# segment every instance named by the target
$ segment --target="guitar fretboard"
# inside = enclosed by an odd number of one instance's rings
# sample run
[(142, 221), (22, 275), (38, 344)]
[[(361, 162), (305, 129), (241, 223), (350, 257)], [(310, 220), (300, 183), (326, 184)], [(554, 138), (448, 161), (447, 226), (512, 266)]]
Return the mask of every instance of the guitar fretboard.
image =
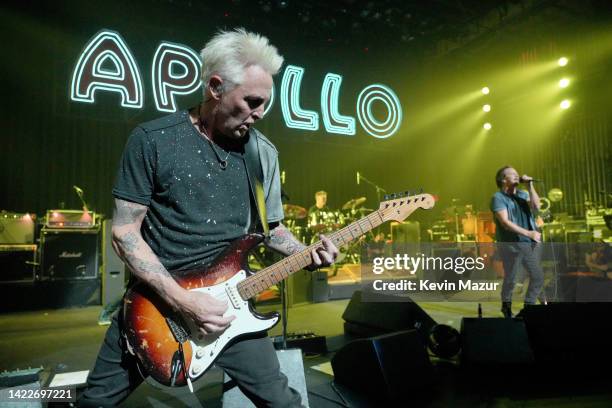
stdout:
[[(323, 246), (322, 242), (318, 241), (302, 250), (293, 254), (274, 264), (258, 272), (254, 275), (244, 280), (237, 285), (239, 293), (243, 299), (249, 299), (262, 291), (279, 282), (296, 272), (311, 264), (312, 260), (311, 254), (312, 250)], [(378, 210), (365, 217), (339, 230), (328, 235), (328, 237), (334, 244), (338, 248), (356, 239), (380, 225), (384, 222), (382, 210)]]
[[(339, 248), (379, 226), (387, 220), (394, 219), (399, 221), (404, 219), (418, 208), (431, 208), (435, 204), (432, 196), (428, 194), (421, 194), (416, 196), (400, 198), (381, 203), (381, 208), (365, 217), (335, 232), (328, 235), (329, 239)], [(241, 297), (246, 300), (265, 290), (312, 263), (311, 251), (324, 245), (319, 241), (291, 255), (242, 281), (236, 286)]]

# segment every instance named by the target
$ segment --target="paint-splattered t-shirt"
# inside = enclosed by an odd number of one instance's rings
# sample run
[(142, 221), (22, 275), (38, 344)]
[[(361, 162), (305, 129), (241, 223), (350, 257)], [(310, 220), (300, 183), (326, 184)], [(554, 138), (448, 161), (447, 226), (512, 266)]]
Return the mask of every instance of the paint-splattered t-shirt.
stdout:
[[(191, 122), (188, 111), (182, 111), (138, 126), (129, 137), (122, 157), (113, 191), (113, 197), (146, 205), (148, 210), (141, 229), (143, 237), (168, 270), (192, 269), (207, 264), (234, 240), (248, 232), (258, 215), (252, 200), (243, 152), (227, 151), (217, 145), (213, 146), (198, 133)], [(280, 188), (278, 153), (272, 144), (260, 133), (251, 128), (249, 137), (257, 137), (264, 176), (264, 187), (268, 222), (277, 222), (283, 219)], [(224, 170), (219, 162), (227, 157), (227, 166)]]

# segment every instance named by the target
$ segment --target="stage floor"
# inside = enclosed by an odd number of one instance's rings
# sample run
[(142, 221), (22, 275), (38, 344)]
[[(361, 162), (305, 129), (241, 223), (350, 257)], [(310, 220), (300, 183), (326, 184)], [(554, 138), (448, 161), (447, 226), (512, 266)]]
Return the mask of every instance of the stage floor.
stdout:
[[(0, 370), (10, 370), (41, 366), (45, 369), (60, 372), (86, 370), (92, 367), (106, 329), (97, 323), (101, 306), (90, 307), (0, 314)], [(562, 407), (609, 407), (612, 399), (609, 387), (592, 384), (574, 389), (545, 387), (539, 392), (521, 390), (521, 380), (504, 389), (503, 383), (496, 391), (486, 387), (470, 387), (469, 392), (458, 387), (455, 377), (455, 363), (446, 364), (444, 380), (436, 388), (437, 395), (425, 405), (440, 407), (447, 406)], [(343, 321), (341, 317), (348, 303), (348, 299), (315, 304), (294, 305), (289, 311), (288, 332), (312, 332), (326, 337), (329, 351), (327, 355), (304, 357), (304, 363), (311, 407), (328, 407), (343, 406), (340, 400), (330, 386), (332, 377), (310, 367), (328, 361), (347, 341), (343, 333)], [(193, 396), (185, 389), (159, 390), (144, 382), (127, 400), (122, 406), (137, 407), (154, 406), (159, 407), (192, 406), (221, 407), (222, 375), (221, 370), (213, 369), (196, 386), (196, 391)], [(459, 329), (462, 317), (477, 317), (477, 303), (419, 303), (439, 323), (447, 324)], [(499, 303), (487, 303), (483, 305), (483, 317), (500, 317)], [(351, 402), (351, 406), (369, 406), (367, 402), (356, 400)], [(269, 332), (271, 336), (280, 334), (280, 324)], [(274, 309), (277, 305), (269, 305), (258, 309), (265, 310)], [(407, 379), (419, 373), (407, 373)]]

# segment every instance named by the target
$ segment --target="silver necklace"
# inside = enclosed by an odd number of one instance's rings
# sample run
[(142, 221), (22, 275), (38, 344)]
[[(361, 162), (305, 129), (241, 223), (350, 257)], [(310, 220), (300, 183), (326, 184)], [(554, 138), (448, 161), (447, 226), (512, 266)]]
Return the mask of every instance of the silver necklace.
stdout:
[(229, 159), (230, 151), (227, 152), (225, 159), (222, 159), (221, 156), (217, 150), (215, 144), (209, 137), (205, 129), (200, 116), (201, 104), (198, 108), (198, 119), (197, 124), (200, 132), (206, 139), (209, 143), (219, 163), (221, 169), (224, 170), (227, 168), (228, 163), (227, 159)]

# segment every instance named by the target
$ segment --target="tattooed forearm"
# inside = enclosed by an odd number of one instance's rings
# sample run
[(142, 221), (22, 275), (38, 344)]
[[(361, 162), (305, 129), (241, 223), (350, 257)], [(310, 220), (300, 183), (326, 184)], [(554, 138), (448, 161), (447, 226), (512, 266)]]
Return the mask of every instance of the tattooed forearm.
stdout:
[(141, 226), (148, 208), (142, 205), (117, 199), (115, 199), (115, 211), (113, 219), (113, 246), (118, 254), (138, 279), (151, 287), (168, 302), (171, 306), (176, 307), (182, 289), (172, 277), (143, 238), (140, 231)]
[(131, 253), (135, 251), (138, 245), (139, 239), (139, 238), (136, 233), (132, 232), (128, 232), (122, 237), (121, 242), (123, 250), (127, 253)]
[(139, 277), (150, 274), (158, 274), (166, 276), (170, 276), (168, 272), (158, 260), (148, 258), (155, 258), (150, 250), (140, 235), (132, 231), (129, 231), (123, 234), (116, 234), (115, 239), (122, 258)]
[(270, 231), (270, 239), (268, 243), (269, 247), (285, 255), (289, 255), (295, 253), (304, 249), (305, 245), (295, 238), (291, 232), (283, 225), (279, 224), (278, 226)]
[(115, 205), (113, 219), (113, 226), (122, 226), (132, 224), (143, 218), (147, 211), (147, 207), (140, 204), (138, 204), (119, 199), (115, 199)]

